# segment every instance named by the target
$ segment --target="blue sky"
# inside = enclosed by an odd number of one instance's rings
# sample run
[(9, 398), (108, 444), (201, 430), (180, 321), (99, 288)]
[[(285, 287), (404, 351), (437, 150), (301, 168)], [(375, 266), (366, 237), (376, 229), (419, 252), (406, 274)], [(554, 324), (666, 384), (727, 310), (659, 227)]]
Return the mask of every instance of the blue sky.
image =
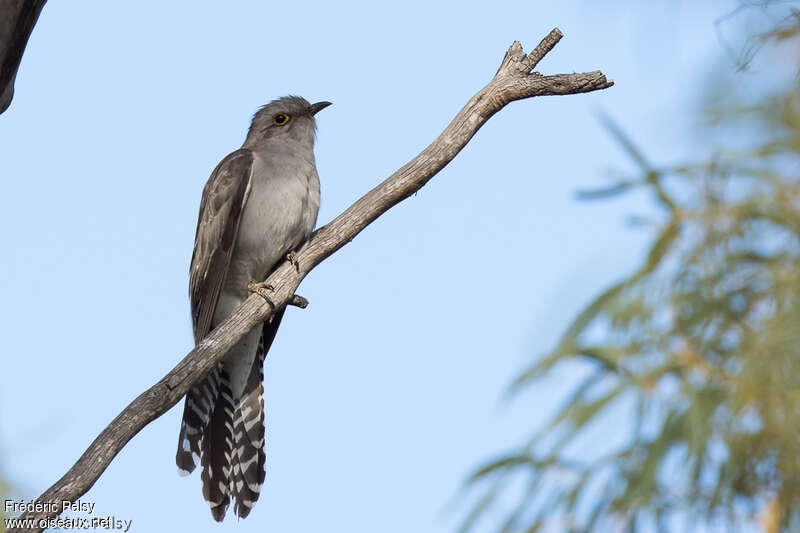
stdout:
[[(588, 95), (541, 98), (514, 103), (490, 120), (456, 159), (415, 196), (397, 206), (310, 274), (298, 291), (312, 302), (307, 310), (289, 309), (267, 361), (266, 388), (268, 474), (261, 498), (248, 520), (216, 526), (201, 495), (199, 475), (179, 478), (174, 464), (181, 405), (152, 423), (130, 442), (84, 499), (96, 503), (98, 515), (134, 520), (131, 531), (321, 531), (450, 532), (464, 507), (451, 506), (465, 476), (483, 460), (515, 443), (550, 412), (573, 378), (564, 371), (507, 405), (500, 398), (517, 371), (552, 344), (576, 312), (608, 284), (631, 271), (641, 259), (650, 235), (624, 226), (625, 215), (653, 213), (652, 204), (644, 194), (594, 204), (575, 201), (575, 190), (606, 184), (608, 169), (631, 167), (597, 119), (599, 110), (612, 115), (658, 161), (671, 161), (691, 150), (695, 105), (709, 68), (723, 52), (713, 24), (734, 2), (593, 2), (404, 2), (395, 4), (307, 2), (301, 7), (269, 2), (48, 2), (29, 43), (18, 77), (14, 102), (0, 118), (4, 198), (0, 219), (4, 250), (0, 268), (0, 332), (5, 348), (0, 396), (0, 469), (22, 498), (33, 498), (57, 480), (119, 411), (172, 368), (192, 347), (187, 295), (188, 269), (201, 190), (216, 162), (242, 143), (252, 112), (269, 100), (289, 93), (335, 103), (318, 116), (317, 162), (322, 185), (322, 225), (430, 143), (464, 103), (491, 78), (511, 41), (520, 40), (527, 52), (556, 25), (566, 36), (538, 67), (544, 74), (601, 69), (617, 83), (612, 89)], [(612, 443), (620, 428), (608, 427), (606, 438)]]

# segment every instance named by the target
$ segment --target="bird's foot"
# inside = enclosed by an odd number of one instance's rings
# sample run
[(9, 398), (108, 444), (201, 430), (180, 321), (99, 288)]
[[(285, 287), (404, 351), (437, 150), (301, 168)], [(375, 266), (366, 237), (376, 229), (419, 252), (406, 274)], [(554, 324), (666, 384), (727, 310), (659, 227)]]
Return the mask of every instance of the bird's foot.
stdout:
[(297, 259), (297, 255), (294, 251), (290, 251), (287, 255), (286, 258), (295, 268), (296, 272), (298, 273), (300, 272), (299, 263)]
[(269, 304), (272, 309), (275, 309), (276, 307), (270, 296), (274, 291), (274, 287), (266, 282), (260, 282), (250, 281), (247, 287), (249, 292), (257, 294), (263, 298)]

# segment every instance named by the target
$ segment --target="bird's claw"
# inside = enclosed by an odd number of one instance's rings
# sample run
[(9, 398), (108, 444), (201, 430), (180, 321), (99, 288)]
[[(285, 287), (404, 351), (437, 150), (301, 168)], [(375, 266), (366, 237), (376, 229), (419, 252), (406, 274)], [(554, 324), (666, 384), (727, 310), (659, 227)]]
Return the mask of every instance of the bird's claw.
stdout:
[(257, 294), (263, 298), (269, 304), (272, 309), (276, 308), (269, 295), (270, 293), (274, 292), (274, 287), (266, 282), (260, 282), (250, 281), (247, 287), (249, 292)]

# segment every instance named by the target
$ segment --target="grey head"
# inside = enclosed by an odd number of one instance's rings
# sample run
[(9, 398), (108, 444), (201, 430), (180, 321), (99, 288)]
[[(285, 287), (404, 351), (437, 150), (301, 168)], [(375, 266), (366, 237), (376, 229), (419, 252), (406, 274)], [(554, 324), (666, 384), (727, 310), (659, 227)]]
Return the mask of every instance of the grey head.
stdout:
[(294, 96), (286, 96), (272, 101), (259, 109), (254, 116), (243, 147), (253, 149), (260, 145), (275, 142), (297, 142), (313, 146), (316, 127), (314, 115), (332, 103), (324, 101), (311, 104), (302, 97)]

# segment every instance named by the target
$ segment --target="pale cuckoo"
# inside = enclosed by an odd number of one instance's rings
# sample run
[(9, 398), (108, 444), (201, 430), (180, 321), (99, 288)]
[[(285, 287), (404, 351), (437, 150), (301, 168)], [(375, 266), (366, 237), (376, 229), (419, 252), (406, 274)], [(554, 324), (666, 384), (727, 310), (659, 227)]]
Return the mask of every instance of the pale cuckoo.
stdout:
[[(212, 330), (233, 313), (249, 295), (252, 281), (261, 281), (311, 234), (318, 215), (320, 191), (313, 149), (316, 127), (314, 114), (331, 104), (327, 101), (311, 104), (301, 97), (287, 96), (265, 105), (255, 114), (243, 146), (225, 157), (214, 170), (203, 190), (190, 269), (190, 299), (195, 344), (199, 343)], [(258, 498), (265, 476), (263, 378), (263, 363), (284, 313), (280, 309), (263, 327), (257, 327), (236, 344), (209, 376), (193, 387), (186, 397), (176, 459), (182, 474), (192, 473), (199, 459), (204, 496), (216, 521), (222, 521), (232, 498), (236, 515), (245, 518)]]

